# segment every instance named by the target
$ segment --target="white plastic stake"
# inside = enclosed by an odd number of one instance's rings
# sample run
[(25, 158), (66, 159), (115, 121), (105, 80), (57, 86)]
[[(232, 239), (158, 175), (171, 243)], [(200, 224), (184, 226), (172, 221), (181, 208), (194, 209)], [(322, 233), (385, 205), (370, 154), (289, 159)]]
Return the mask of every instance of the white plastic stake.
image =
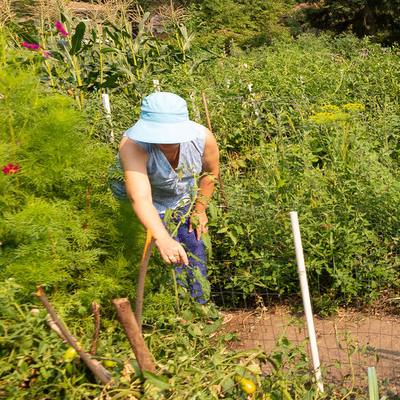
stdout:
[[(110, 125), (112, 125), (111, 120), (111, 111), (109, 98), (109, 94), (102, 94), (102, 99), (103, 107), (105, 108), (106, 112), (106, 116), (110, 123)], [(111, 128), (110, 137), (110, 142), (113, 143), (114, 141), (114, 134)]]
[(159, 80), (155, 79), (153, 79), (153, 85), (156, 91), (156, 92), (160, 92), (161, 90), (159, 82)]
[(316, 338), (314, 326), (312, 309), (311, 304), (304, 258), (302, 245), (299, 225), (297, 212), (293, 210), (290, 214), (297, 263), (303, 302), (310, 343), (314, 372), (318, 387), (321, 393), (324, 391), (320, 367), (320, 363)]

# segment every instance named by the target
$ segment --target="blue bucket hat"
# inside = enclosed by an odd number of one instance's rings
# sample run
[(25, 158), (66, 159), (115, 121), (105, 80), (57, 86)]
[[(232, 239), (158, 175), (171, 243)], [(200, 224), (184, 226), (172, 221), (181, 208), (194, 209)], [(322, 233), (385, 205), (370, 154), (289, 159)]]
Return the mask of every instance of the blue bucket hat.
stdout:
[(167, 92), (157, 92), (149, 95), (143, 99), (140, 118), (133, 126), (126, 131), (125, 135), (134, 140), (148, 143), (169, 144), (180, 143), (190, 141), (196, 138), (198, 134), (198, 124), (192, 121), (190, 121), (186, 101), (178, 95)]

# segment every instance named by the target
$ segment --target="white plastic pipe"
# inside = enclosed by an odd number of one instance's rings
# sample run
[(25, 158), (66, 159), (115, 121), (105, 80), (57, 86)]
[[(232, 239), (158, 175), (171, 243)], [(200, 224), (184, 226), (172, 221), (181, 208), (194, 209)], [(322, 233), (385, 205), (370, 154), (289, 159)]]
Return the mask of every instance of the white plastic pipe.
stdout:
[[(111, 110), (110, 105), (109, 94), (102, 94), (102, 99), (103, 107), (105, 108), (107, 115), (106, 114), (107, 119), (109, 119), (111, 126)], [(113, 143), (114, 139), (114, 134), (112, 130), (111, 129), (110, 136), (110, 142)]]
[(297, 212), (293, 210), (290, 214), (296, 256), (302, 296), (310, 343), (313, 364), (316, 381), (320, 392), (324, 391), (320, 367), (320, 363), (316, 338), (311, 304), (308, 284), (304, 258), (301, 238), (299, 225)]

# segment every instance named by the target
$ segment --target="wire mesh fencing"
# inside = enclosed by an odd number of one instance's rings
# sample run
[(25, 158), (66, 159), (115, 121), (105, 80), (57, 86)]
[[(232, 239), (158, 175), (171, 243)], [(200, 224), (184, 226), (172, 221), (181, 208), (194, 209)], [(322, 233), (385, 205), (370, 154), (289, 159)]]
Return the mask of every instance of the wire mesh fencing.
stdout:
[(282, 334), (298, 346), (308, 337), (304, 315), (289, 215), (294, 209), (298, 212), (312, 303), (317, 343), (325, 382), (341, 383), (349, 390), (353, 387), (366, 388), (367, 368), (374, 365), (386, 394), (395, 399), (400, 391), (400, 351), (396, 343), (400, 333), (399, 309), (400, 291), (399, 283), (400, 263), (398, 248), (400, 237), (400, 219), (398, 213), (400, 186), (397, 170), (400, 157), (399, 103), (376, 86), (359, 86), (355, 89), (337, 90), (333, 93), (318, 93), (312, 96), (296, 95), (269, 96), (267, 92), (254, 93), (249, 85), (241, 90), (210, 88), (205, 93), (191, 92), (188, 103), (193, 119), (209, 127), (217, 138), (220, 148), (223, 191), (216, 191), (210, 227), (213, 239), (212, 253), (209, 257), (209, 275), (212, 286), (212, 298), (220, 306), (231, 311), (234, 319), (225, 327), (227, 331), (236, 331), (240, 341), (232, 344), (238, 348), (262, 347), (267, 353), (274, 348)]
[(227, 211), (217, 225), (211, 227), (215, 244), (210, 264), (210, 276), (213, 300), (233, 313), (234, 318), (226, 329), (236, 331), (241, 340), (233, 345), (239, 348), (252, 348), (260, 346), (268, 352), (273, 349), (279, 336), (283, 334), (299, 346), (307, 337), (289, 215), (289, 211), (298, 210), (314, 316), (315, 331), (325, 382), (339, 382), (347, 387), (367, 387), (367, 367), (374, 366), (386, 395), (397, 398), (400, 391), (400, 351), (396, 343), (400, 334), (398, 281), (400, 269), (398, 246), (400, 228), (397, 207), (400, 190), (397, 171), (397, 129), (392, 122), (400, 108), (376, 88), (360, 88), (355, 92), (334, 98), (323, 93), (313, 98), (273, 98), (249, 92), (246, 96), (207, 97), (210, 123), (222, 149), (222, 175), (227, 203)]

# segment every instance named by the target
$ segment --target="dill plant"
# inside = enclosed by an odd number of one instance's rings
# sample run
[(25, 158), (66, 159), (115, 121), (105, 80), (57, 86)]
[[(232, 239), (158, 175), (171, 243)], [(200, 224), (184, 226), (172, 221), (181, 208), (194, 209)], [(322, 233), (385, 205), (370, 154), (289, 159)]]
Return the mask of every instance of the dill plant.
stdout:
[[(122, 233), (118, 229), (120, 214), (119, 206), (109, 191), (106, 173), (114, 156), (112, 150), (106, 145), (90, 138), (90, 120), (85, 118), (72, 99), (47, 91), (40, 84), (34, 73), (12, 68), (4, 68), (0, 73), (1, 112), (0, 121), (0, 142), (1, 166), (18, 165), (17, 173), (0, 172), (0, 230), (1, 252), (0, 279), (13, 277), (29, 291), (40, 283), (48, 284), (48, 293), (60, 291), (66, 296), (59, 299), (66, 307), (80, 310), (83, 314), (92, 301), (104, 299), (116, 294), (118, 288), (129, 286), (130, 290), (132, 282), (121, 284), (125, 278), (124, 274), (116, 274), (118, 267), (109, 272), (111, 265), (120, 265), (118, 253), (123, 246)], [(121, 295), (126, 295), (129, 290), (123, 290)], [(134, 258), (126, 263), (135, 263)], [(133, 221), (130, 228), (135, 230)], [(115, 258), (118, 262), (109, 261)]]

